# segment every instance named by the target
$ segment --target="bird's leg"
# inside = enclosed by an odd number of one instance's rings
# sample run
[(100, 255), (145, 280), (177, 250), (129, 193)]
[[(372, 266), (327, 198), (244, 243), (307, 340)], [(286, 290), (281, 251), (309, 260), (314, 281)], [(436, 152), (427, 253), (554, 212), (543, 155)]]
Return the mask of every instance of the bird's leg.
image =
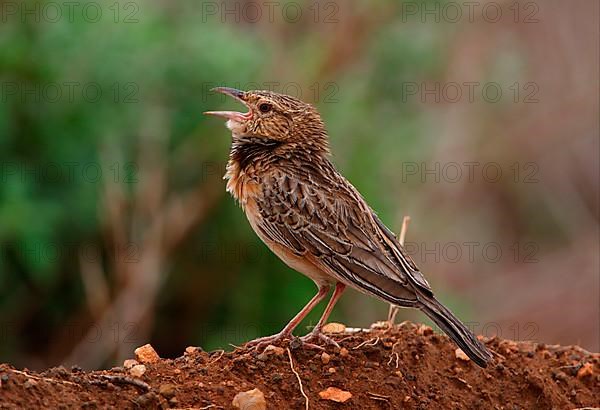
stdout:
[(330, 289), (330, 284), (318, 284), (318, 292), (288, 324), (278, 333), (274, 335), (255, 339), (246, 343), (246, 347), (254, 347), (258, 350), (262, 347), (272, 343), (287, 339), (292, 337), (292, 332), (311, 310), (326, 297)]
[(341, 282), (337, 282), (334, 292), (325, 309), (320, 319), (317, 324), (310, 333), (300, 339), (304, 342), (314, 339), (320, 340), (328, 344), (334, 345), (336, 347), (340, 347), (338, 343), (333, 339), (329, 337), (322, 333), (322, 328), (325, 324), (334, 306), (341, 296), (347, 286)]
[(390, 304), (388, 314), (387, 325), (388, 329), (392, 329), (394, 326), (395, 318), (399, 310), (399, 307), (395, 305)]

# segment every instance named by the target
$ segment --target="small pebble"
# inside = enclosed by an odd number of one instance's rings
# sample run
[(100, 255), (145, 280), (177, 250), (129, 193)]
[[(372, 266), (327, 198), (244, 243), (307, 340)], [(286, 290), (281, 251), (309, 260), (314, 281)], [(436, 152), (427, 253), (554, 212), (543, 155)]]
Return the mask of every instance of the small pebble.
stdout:
[(323, 326), (322, 331), (323, 333), (334, 334), (338, 333), (336, 334), (344, 333), (347, 327), (343, 324), (334, 322), (330, 322)]
[(323, 364), (328, 364), (330, 361), (331, 356), (328, 353), (324, 352), (321, 355), (321, 360)]
[(160, 357), (154, 349), (149, 343), (140, 347), (136, 348), (134, 352), (137, 360), (141, 363), (153, 363), (159, 361)]
[(581, 366), (577, 373), (577, 378), (580, 379), (585, 378), (589, 376), (592, 376), (593, 372), (593, 367), (591, 363), (586, 363)]
[(255, 389), (243, 392), (237, 393), (232, 402), (233, 407), (242, 410), (266, 410), (266, 401), (264, 395), (261, 390), (255, 388)]
[(460, 360), (465, 361), (470, 361), (470, 358), (464, 353), (462, 349), (458, 348), (455, 351), (455, 357)]
[(192, 346), (187, 346), (185, 350), (185, 354), (189, 355), (193, 355), (193, 354), (202, 352), (204, 350), (200, 347)]
[(33, 387), (37, 384), (37, 381), (33, 380), (34, 379), (30, 379), (26, 381), (23, 386), (27, 389), (29, 389)]
[(337, 403), (344, 403), (352, 398), (352, 394), (348, 391), (342, 390), (335, 387), (329, 387), (319, 393), (319, 397), (324, 400), (329, 400), (333, 401)]
[(319, 393), (320, 398), (326, 400), (335, 401), (333, 402), (343, 403), (352, 398), (352, 394), (350, 392), (342, 390), (338, 388), (334, 387), (328, 387), (328, 388), (320, 392)]
[(159, 394), (166, 398), (166, 399), (170, 399), (175, 396), (176, 392), (176, 388), (175, 385), (171, 384), (162, 384), (159, 388)]
[(134, 365), (129, 371), (129, 372), (133, 377), (137, 377), (138, 378), (144, 375), (146, 371), (146, 367), (145, 365), (137, 364), (139, 365)]
[(61, 376), (66, 377), (70, 374), (69, 373), (67, 369), (63, 366), (62, 365), (55, 368), (55, 373)]
[(133, 359), (126, 359), (123, 363), (123, 367), (126, 369), (130, 369), (135, 366), (139, 364), (139, 363), (137, 360)]
[(568, 377), (564, 372), (560, 371), (555, 371), (553, 375), (556, 380), (563, 381), (568, 380)]
[(402, 381), (402, 379), (396, 376), (391, 376), (385, 380), (385, 384), (392, 386), (396, 386), (401, 385)]
[(154, 392), (148, 392), (137, 397), (134, 401), (134, 403), (138, 406), (142, 408), (144, 408), (153, 407), (151, 406), (159, 401), (159, 400), (157, 396)]
[(269, 355), (272, 354), (273, 354), (277, 356), (283, 356), (285, 352), (286, 351), (282, 348), (277, 346), (272, 345), (268, 345), (264, 350), (263, 354), (264, 353)]
[(433, 329), (430, 327), (423, 324), (422, 324), (417, 328), (417, 332), (419, 335), (426, 336), (433, 334)]

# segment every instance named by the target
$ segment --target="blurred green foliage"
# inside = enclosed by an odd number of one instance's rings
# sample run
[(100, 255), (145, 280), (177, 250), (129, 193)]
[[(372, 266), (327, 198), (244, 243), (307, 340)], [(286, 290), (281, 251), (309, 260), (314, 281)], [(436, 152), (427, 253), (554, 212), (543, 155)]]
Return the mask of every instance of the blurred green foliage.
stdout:
[[(104, 255), (111, 253), (110, 244), (103, 244), (101, 212), (101, 188), (106, 179), (115, 184), (139, 184), (137, 158), (141, 135), (152, 124), (156, 105), (167, 110), (170, 189), (183, 190), (223, 173), (229, 134), (217, 121), (202, 118), (200, 114), (224, 101), (207, 93), (211, 85), (264, 84), (271, 81), (300, 83), (304, 99), (315, 99), (314, 83), (321, 97), (317, 102), (333, 137), (334, 159), (386, 220), (396, 209), (395, 201), (379, 183), (387, 166), (420, 146), (422, 120), (413, 104), (397, 104), (404, 82), (433, 75), (443, 63), (442, 49), (430, 27), (416, 24), (408, 29), (389, 23), (363, 39), (368, 45), (363, 65), (343, 67), (333, 76), (317, 74), (332, 52), (317, 46), (321, 35), (331, 35), (334, 26), (288, 25), (280, 21), (269, 26), (224, 24), (217, 18), (206, 19), (206, 10), (194, 1), (172, 3), (140, 3), (131, 23), (116, 22), (106, 4), (103, 18), (93, 24), (79, 12), (72, 21), (64, 17), (57, 22), (10, 19), (0, 29), (0, 78), (5, 87), (1, 109), (1, 161), (5, 166), (0, 192), (0, 242), (4, 243), (1, 260), (0, 321), (15, 325), (7, 340), (32, 342), (52, 336), (84, 304), (77, 252), (82, 243), (102, 243)], [(214, 348), (276, 331), (314, 294), (314, 284), (282, 265), (257, 239), (232, 199), (223, 196), (208, 222), (199, 227), (173, 257), (164, 290), (160, 292), (154, 336), (162, 350), (176, 354), (184, 343)], [(24, 354), (28, 347), (1, 343), (0, 354), (7, 358)], [(57, 85), (62, 95), (54, 101), (52, 85)], [(50, 178), (55, 163), (63, 177)], [(306, 323), (315, 323), (320, 312), (312, 312)], [(51, 257), (54, 244), (62, 256)], [(188, 153), (182, 157), (174, 155), (183, 147)], [(335, 83), (333, 95), (324, 86)], [(65, 175), (72, 165), (74, 174)]]
[[(190, 163), (169, 163), (169, 178), (183, 186), (205, 182), (204, 167), (193, 168), (193, 162), (222, 165), (227, 151), (227, 136), (215, 133), (216, 124), (205, 121), (200, 113), (215, 106), (215, 99), (207, 97), (207, 85), (235, 81), (248, 82), (256, 78), (266, 51), (254, 36), (241, 36), (232, 28), (214, 21), (201, 24), (200, 10), (193, 2), (181, 3), (166, 13), (165, 4), (141, 3), (132, 24), (116, 23), (108, 12), (108, 4), (102, 4), (105, 17), (92, 24), (82, 13), (74, 13), (73, 22), (64, 16), (56, 22), (36, 22), (34, 18), (8, 18), (0, 27), (0, 80), (3, 86), (0, 110), (0, 160), (2, 166), (2, 182), (0, 186), (0, 311), (0, 321), (7, 333), (0, 344), (0, 356), (8, 359), (28, 348), (17, 344), (21, 338), (30, 343), (50, 337), (72, 312), (81, 308), (83, 296), (77, 255), (81, 245), (87, 243), (102, 244), (102, 230), (99, 207), (103, 186), (106, 182), (126, 185), (139, 184), (137, 154), (140, 134), (152, 119), (154, 105), (168, 110), (168, 150), (172, 153), (186, 141), (194, 153)], [(230, 211), (213, 222), (213, 229), (243, 231), (241, 224), (231, 224), (229, 214), (239, 216), (232, 203), (222, 202)], [(106, 244), (102, 252), (111, 252)]]
[[(292, 23), (276, 15), (275, 21), (238, 22), (207, 14), (206, 4), (226, 4), (186, 0), (116, 3), (120, 13), (117, 19), (110, 3), (99, 3), (104, 16), (94, 23), (77, 11), (72, 21), (64, 15), (57, 21), (5, 14), (0, 29), (0, 180), (0, 360), (22, 365), (52, 364), (63, 358), (78, 338), (60, 337), (67, 323), (81, 321), (83, 329), (90, 324), (78, 253), (85, 244), (99, 244), (105, 279), (113, 292), (120, 285), (109, 270), (114, 251), (105, 231), (104, 186), (116, 185), (131, 196), (142, 184), (139, 157), (144, 145), (166, 140), (168, 194), (176, 195), (204, 184), (217, 184), (222, 194), (201, 224), (170, 255), (154, 310), (151, 342), (166, 356), (179, 355), (185, 346), (195, 344), (212, 349), (278, 331), (314, 293), (314, 284), (281, 263), (254, 235), (240, 209), (224, 192), (223, 176), (230, 135), (219, 121), (202, 117), (201, 112), (234, 104), (208, 92), (213, 85), (248, 87), (253, 84), (297, 84), (304, 100), (315, 102), (324, 117), (332, 139), (333, 160), (395, 231), (403, 214), (413, 212), (421, 215), (416, 232), (439, 230), (453, 233), (457, 202), (440, 205), (440, 197), (432, 196), (426, 204), (414, 200), (421, 182), (399, 183), (399, 162), (433, 159), (439, 129), (417, 98), (400, 102), (406, 83), (442, 78), (452, 52), (447, 39), (460, 33), (461, 24), (420, 24), (417, 18), (406, 22), (397, 2), (387, 1), (370, 6), (338, 4), (337, 22), (314, 21), (306, 8), (303, 20)], [(348, 302), (345, 309), (335, 309), (333, 320), (360, 320), (359, 326), (385, 317), (386, 306), (378, 302)], [(492, 78), (517, 76), (524, 70), (521, 53), (511, 51), (501, 64), (487, 61)], [(534, 217), (523, 222), (523, 235), (535, 235), (537, 225), (547, 226), (546, 212), (533, 201), (523, 204), (522, 214)], [(478, 216), (472, 224), (485, 219), (488, 236), (506, 225), (500, 220), (490, 222), (475, 202), (468, 211)], [(453, 296), (450, 305), (462, 314), (468, 311), (468, 304)], [(530, 187), (504, 188), (517, 198)], [(304, 325), (315, 323), (321, 310), (311, 313)], [(492, 139), (481, 139), (482, 153)], [(478, 116), (471, 123), (485, 122), (484, 116)], [(28, 2), (32, 8), (49, 2)], [(149, 341), (135, 339), (135, 346)]]

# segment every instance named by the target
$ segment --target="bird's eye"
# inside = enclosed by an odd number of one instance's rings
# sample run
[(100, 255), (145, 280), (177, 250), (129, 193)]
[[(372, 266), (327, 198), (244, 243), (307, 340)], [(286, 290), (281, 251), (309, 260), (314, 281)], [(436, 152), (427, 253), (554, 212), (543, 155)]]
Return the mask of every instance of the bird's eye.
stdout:
[(270, 104), (266, 103), (263, 103), (259, 105), (259, 108), (260, 112), (265, 113), (271, 111), (272, 107)]

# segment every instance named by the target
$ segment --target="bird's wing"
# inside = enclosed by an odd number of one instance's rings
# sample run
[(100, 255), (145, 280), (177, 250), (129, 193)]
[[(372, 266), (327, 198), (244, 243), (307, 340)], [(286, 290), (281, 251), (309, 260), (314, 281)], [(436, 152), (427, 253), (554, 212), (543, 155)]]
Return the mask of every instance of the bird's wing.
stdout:
[[(415, 306), (417, 299), (414, 288), (419, 288), (423, 294), (431, 294), (431, 288), (410, 257), (402, 248), (395, 237), (376, 216), (353, 186), (332, 168), (326, 172), (315, 173), (308, 169), (300, 170), (292, 174), (274, 170), (262, 183), (263, 194), (256, 199), (257, 208), (261, 215), (257, 227), (266, 238), (286, 247), (298, 255), (303, 255), (326, 272), (343, 281), (354, 284), (356, 288), (401, 306)], [(316, 176), (322, 180), (315, 180)]]

